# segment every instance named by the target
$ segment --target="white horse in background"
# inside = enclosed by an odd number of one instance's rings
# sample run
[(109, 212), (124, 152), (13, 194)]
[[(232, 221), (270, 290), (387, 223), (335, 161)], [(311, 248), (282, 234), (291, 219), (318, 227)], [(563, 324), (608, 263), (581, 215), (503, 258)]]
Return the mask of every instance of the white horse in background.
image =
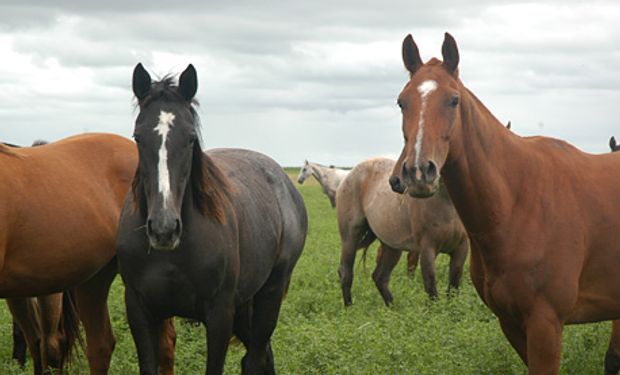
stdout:
[(336, 206), (336, 192), (339, 185), (349, 172), (348, 170), (340, 169), (333, 166), (325, 166), (305, 160), (304, 164), (300, 170), (297, 181), (301, 185), (311, 174), (317, 180), (322, 187), (323, 192), (327, 195), (333, 208)]

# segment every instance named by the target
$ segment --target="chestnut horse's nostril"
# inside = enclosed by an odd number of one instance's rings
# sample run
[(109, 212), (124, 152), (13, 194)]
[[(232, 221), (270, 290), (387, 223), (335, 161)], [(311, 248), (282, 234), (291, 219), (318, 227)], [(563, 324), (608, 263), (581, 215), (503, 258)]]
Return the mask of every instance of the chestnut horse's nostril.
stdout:
[(389, 180), (390, 185), (393, 191), (400, 194), (404, 193), (405, 189), (399, 177), (397, 176), (391, 176)]
[(432, 161), (428, 161), (428, 163), (425, 169), (426, 169), (424, 174), (426, 182), (431, 182), (435, 180), (437, 176), (438, 171), (436, 165)]

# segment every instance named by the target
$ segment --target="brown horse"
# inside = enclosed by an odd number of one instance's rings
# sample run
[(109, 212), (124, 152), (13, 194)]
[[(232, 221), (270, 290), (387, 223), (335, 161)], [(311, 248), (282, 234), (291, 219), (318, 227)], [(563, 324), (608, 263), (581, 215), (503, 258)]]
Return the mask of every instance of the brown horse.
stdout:
[[(69, 138), (45, 146), (29, 148), (10, 148), (0, 144), (0, 205), (3, 209), (0, 226), (0, 297), (7, 298), (13, 314), (25, 334), (33, 358), (38, 358), (37, 333), (40, 328), (32, 317), (32, 305), (26, 297), (56, 293), (75, 286), (76, 307), (85, 330), (87, 343), (87, 355), (91, 374), (106, 374), (114, 344), (107, 307), (107, 297), (110, 285), (116, 273), (115, 240), (120, 210), (137, 166), (137, 153), (133, 142), (118, 136), (99, 134), (88, 134)], [(50, 298), (47, 303), (39, 303), (42, 317), (52, 310), (58, 311), (58, 302)], [(50, 327), (60, 319), (57, 315), (50, 320)], [(35, 373), (43, 372), (45, 365), (39, 368), (35, 365)], [(165, 331), (165, 335), (173, 336), (172, 332)]]
[[(471, 276), (478, 293), (498, 318), (504, 334), (527, 366), (530, 374), (557, 374), (559, 370), (562, 332), (565, 324), (593, 322), (620, 318), (620, 244), (618, 237), (620, 226), (620, 175), (612, 172), (620, 169), (620, 154), (593, 155), (582, 152), (565, 142), (547, 137), (520, 137), (505, 128), (458, 78), (459, 54), (455, 40), (446, 33), (442, 48), (443, 62), (436, 59), (423, 63), (416, 45), (410, 35), (405, 38), (402, 51), (405, 66), (411, 76), (397, 99), (402, 111), (405, 145), (389, 182), (395, 191), (417, 197), (429, 197), (438, 190), (440, 173), (470, 237), (472, 251)], [(612, 339), (605, 363), (607, 374), (617, 374), (619, 361), (617, 339)]]
[(449, 286), (458, 289), (468, 249), (467, 236), (445, 189), (441, 187), (439, 195), (427, 200), (418, 200), (408, 199), (392, 192), (387, 182), (396, 161), (385, 158), (373, 158), (358, 164), (348, 175), (337, 190), (337, 214), (342, 248), (339, 272), (345, 306), (351, 304), (351, 289), (356, 251), (361, 248), (367, 248), (375, 239), (379, 239), (381, 250), (377, 258), (377, 265), (372, 275), (374, 281), (386, 305), (391, 305), (393, 298), (388, 286), (391, 273), (400, 258), (403, 249), (408, 249), (410, 254), (421, 257), (421, 266), (425, 289), (430, 298), (438, 297), (435, 281), (435, 259), (440, 251), (450, 255)]

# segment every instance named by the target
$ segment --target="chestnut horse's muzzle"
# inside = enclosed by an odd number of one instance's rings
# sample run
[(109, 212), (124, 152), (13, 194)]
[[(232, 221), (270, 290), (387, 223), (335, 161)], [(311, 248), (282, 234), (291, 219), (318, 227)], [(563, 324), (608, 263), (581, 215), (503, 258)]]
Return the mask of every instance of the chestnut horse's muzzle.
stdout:
[(401, 177), (397, 175), (391, 176), (389, 180), (390, 185), (393, 191), (400, 194), (407, 192), (413, 197), (420, 198), (426, 198), (432, 196), (437, 190), (439, 186), (439, 172), (435, 163), (430, 160), (419, 164), (419, 166), (414, 166), (408, 167), (405, 161), (403, 162), (401, 170)]

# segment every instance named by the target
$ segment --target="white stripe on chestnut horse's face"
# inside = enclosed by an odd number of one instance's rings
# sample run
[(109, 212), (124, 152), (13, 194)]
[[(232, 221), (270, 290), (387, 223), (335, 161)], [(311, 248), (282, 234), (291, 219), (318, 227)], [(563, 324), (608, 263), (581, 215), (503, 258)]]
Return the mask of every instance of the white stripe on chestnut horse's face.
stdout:
[(418, 170), (424, 132), (425, 118), (424, 118), (427, 102), (427, 100), (431, 93), (437, 89), (437, 85), (436, 81), (432, 80), (424, 80), (417, 88), (417, 89), (421, 96), (421, 106), (419, 120), (418, 125), (418, 129), (414, 146), (416, 154), (415, 163), (416, 170)]
[(175, 114), (168, 112), (160, 111), (159, 120), (158, 124), (154, 129), (162, 138), (161, 144), (158, 155), (159, 159), (158, 164), (158, 181), (159, 191), (162, 195), (164, 208), (166, 209), (171, 190), (170, 187), (170, 180), (167, 162), (168, 156), (168, 152), (166, 145), (167, 136), (171, 129), (175, 118)]

